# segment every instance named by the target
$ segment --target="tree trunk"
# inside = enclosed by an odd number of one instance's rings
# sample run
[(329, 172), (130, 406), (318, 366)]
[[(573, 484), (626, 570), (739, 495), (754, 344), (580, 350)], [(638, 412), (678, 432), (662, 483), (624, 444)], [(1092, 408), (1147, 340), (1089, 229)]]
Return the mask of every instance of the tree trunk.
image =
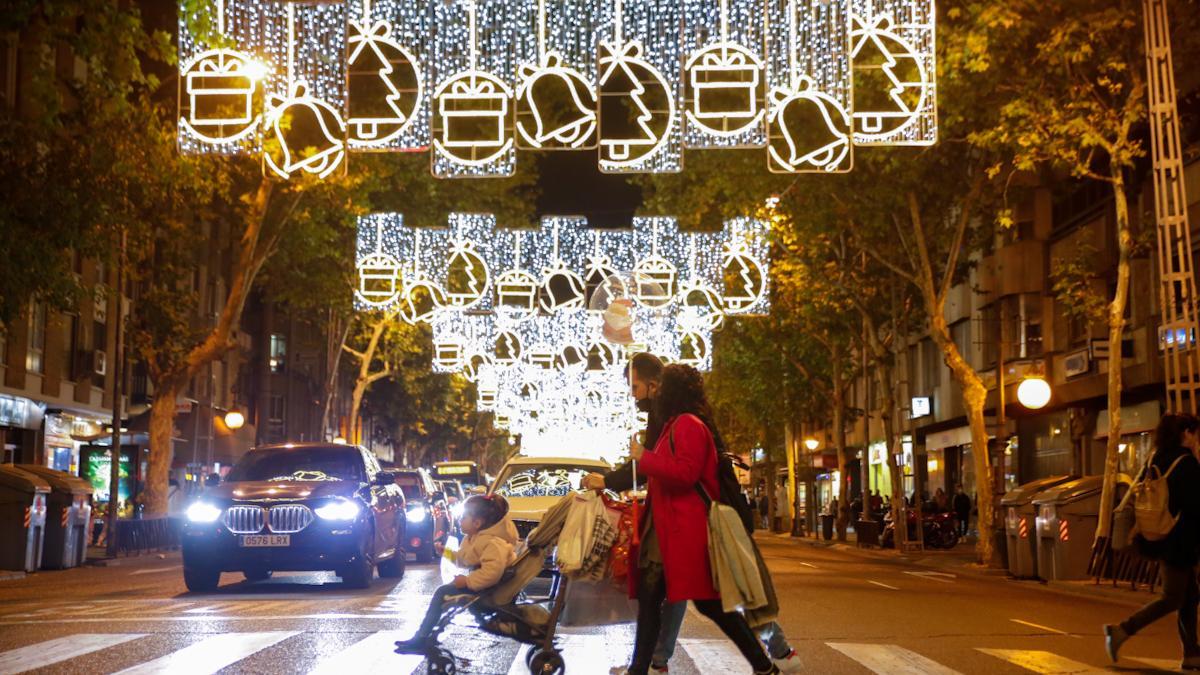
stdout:
[(836, 520), (837, 540), (846, 541), (847, 531), (851, 515), (850, 502), (850, 487), (851, 481), (848, 463), (844, 417), (845, 413), (845, 388), (841, 366), (841, 347), (835, 343), (831, 350), (832, 372), (832, 385), (834, 440), (838, 459), (840, 495)]
[(391, 374), (391, 364), (385, 364), (383, 370), (372, 372), (371, 367), (379, 348), (386, 329), (396, 318), (395, 312), (389, 312), (379, 316), (377, 321), (371, 326), (371, 333), (366, 347), (362, 352), (358, 352), (343, 344), (343, 349), (351, 353), (358, 361), (358, 370), (353, 391), (348, 423), (347, 438), (350, 442), (360, 442), (358, 435), (358, 423), (360, 416), (361, 404), (367, 390), (371, 384)]
[(327, 338), (326, 377), (322, 393), (322, 416), (320, 430), (322, 440), (327, 439), (335, 392), (337, 385), (341, 356), (350, 327), (350, 322), (338, 316), (334, 311), (330, 309)]
[(895, 456), (902, 451), (902, 442), (896, 430), (895, 415), (894, 368), (888, 363), (881, 361), (875, 366), (882, 400), (880, 414), (887, 446), (885, 461), (888, 467), (891, 487), (891, 494), (889, 504), (893, 523), (895, 524), (895, 540), (897, 550), (902, 550), (902, 544), (907, 538), (907, 527), (898, 526), (902, 523), (903, 493), (902, 476), (895, 460)]
[[(154, 402), (150, 409), (149, 428), (150, 451), (145, 488), (145, 497), (148, 515), (160, 515), (165, 513), (165, 507), (160, 511), (155, 510), (154, 505), (167, 503), (169, 474), (173, 461), (173, 438), (175, 434), (176, 400), (181, 389), (180, 383), (172, 382), (156, 383)], [(199, 414), (199, 410), (194, 410), (192, 414)]]
[(1109, 352), (1107, 386), (1109, 425), (1105, 456), (1102, 492), (1096, 538), (1109, 537), (1116, 489), (1116, 481), (1119, 465), (1119, 451), (1121, 420), (1122, 367), (1123, 363), (1121, 346), (1125, 321), (1124, 317), (1128, 296), (1130, 276), (1130, 259), (1133, 243), (1123, 177), (1120, 169), (1114, 169), (1111, 176), (1114, 199), (1119, 254), (1116, 289), (1108, 310)]

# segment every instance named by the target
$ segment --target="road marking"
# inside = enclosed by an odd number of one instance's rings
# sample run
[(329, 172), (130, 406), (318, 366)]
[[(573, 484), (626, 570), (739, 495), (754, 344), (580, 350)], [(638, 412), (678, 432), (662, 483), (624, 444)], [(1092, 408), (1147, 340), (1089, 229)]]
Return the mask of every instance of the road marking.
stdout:
[(825, 643), (830, 647), (840, 652), (869, 670), (880, 675), (960, 675), (959, 673), (919, 654), (899, 646), (890, 644), (850, 643)]
[(868, 583), (876, 585), (885, 588), (898, 591), (902, 589), (891, 585), (876, 581), (871, 580), (867, 580)]
[(0, 673), (17, 673), (44, 667), (137, 639), (145, 636), (145, 634), (75, 634), (0, 653)]
[(954, 583), (954, 579), (956, 579), (956, 575), (948, 573), (932, 571), (906, 571), (903, 573), (913, 576), (942, 583)]
[(207, 605), (185, 610), (184, 613), (189, 614), (207, 614), (219, 611), (223, 607), (220, 605)]
[(1171, 672), (1182, 672), (1180, 660), (1176, 659), (1164, 659), (1136, 657), (1128, 657), (1130, 660), (1145, 664), (1156, 670)]
[(815, 569), (820, 569), (814, 564), (810, 563), (801, 561), (799, 564), (805, 566)]
[[(609, 675), (612, 665), (609, 658), (622, 658), (609, 656), (614, 650), (612, 636), (601, 634), (566, 634), (560, 633), (558, 642), (561, 654), (568, 670), (573, 675)], [(528, 675), (530, 671), (525, 661), (530, 649), (538, 648), (521, 646), (517, 651), (507, 673), (509, 675)], [(744, 660), (740, 663), (744, 668)]]
[(423, 655), (401, 655), (395, 653), (395, 642), (409, 638), (412, 631), (380, 631), (323, 660), (313, 669), (309, 671), (309, 675), (344, 675), (344, 673), (392, 673), (396, 675), (409, 675), (415, 671), (425, 659)]
[(1079, 636), (1058, 629), (1018, 619), (1010, 619), (1010, 621), (1019, 624), (1056, 634), (1078, 638)]
[(678, 643), (682, 646), (694, 663), (698, 672), (703, 673), (730, 673), (745, 672), (747, 668), (746, 660), (729, 640), (679, 639)]
[(214, 635), (163, 657), (120, 671), (121, 675), (155, 675), (169, 673), (173, 675), (205, 675), (216, 672), (275, 644), (299, 634), (298, 630), (282, 632), (232, 633)]
[(128, 574), (132, 575), (137, 575), (157, 573), (179, 570), (180, 568), (177, 564), (176, 566), (157, 568), (150, 568), (133, 571)]
[(1089, 675), (1112, 672), (1107, 670), (1069, 659), (1050, 652), (1035, 650), (1017, 650), (976, 648), (981, 652), (1008, 662), (1016, 666), (1044, 675)]

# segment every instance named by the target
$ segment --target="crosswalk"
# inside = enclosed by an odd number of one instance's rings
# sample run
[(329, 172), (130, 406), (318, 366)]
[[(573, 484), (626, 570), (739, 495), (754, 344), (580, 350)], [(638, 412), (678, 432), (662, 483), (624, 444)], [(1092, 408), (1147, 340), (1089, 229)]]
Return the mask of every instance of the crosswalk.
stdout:
[[(318, 643), (325, 638), (320, 632), (286, 631), (209, 633), (184, 635), (185, 644), (169, 647), (151, 633), (80, 633), (0, 651), (0, 675), (12, 675), (46, 667), (65, 668), (74, 660), (86, 658), (89, 672), (117, 672), (121, 675), (209, 675), (230, 667), (239, 671), (238, 663), (263, 655), (263, 663), (286, 664), (271, 672), (305, 672), (311, 675), (385, 672), (397, 675), (424, 673), (422, 657), (393, 654), (393, 642), (408, 636), (408, 631), (364, 632), (299, 666), (287, 657), (308, 649), (297, 640)], [(869, 672), (892, 675), (957, 675), (961, 672), (1029, 672), (1045, 675), (1080, 675), (1115, 671), (1043, 650), (981, 647), (967, 650), (984, 661), (980, 666), (953, 668), (901, 645), (857, 642), (807, 643), (801, 647), (801, 662), (821, 664), (820, 668), (806, 668), (808, 672)], [(560, 645), (569, 675), (607, 675), (609, 668), (628, 654), (629, 645), (604, 634), (563, 634)], [(716, 639), (680, 639), (672, 673), (746, 673), (746, 664), (730, 642)], [(526, 648), (501, 640), (493, 648), (506, 650), (499, 660), (461, 664), (459, 672), (524, 674)], [(1129, 671), (1129, 663), (1159, 671), (1177, 671), (1178, 662), (1148, 657), (1127, 659), (1122, 670)], [(105, 668), (105, 650), (129, 648), (142, 662), (114, 661), (124, 668)]]

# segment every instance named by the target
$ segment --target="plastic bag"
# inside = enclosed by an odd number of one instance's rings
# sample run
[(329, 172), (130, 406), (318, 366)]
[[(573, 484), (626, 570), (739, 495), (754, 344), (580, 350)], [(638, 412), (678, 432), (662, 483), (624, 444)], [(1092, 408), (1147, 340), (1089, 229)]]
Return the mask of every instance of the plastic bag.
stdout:
[(618, 524), (621, 516), (620, 512), (612, 508), (602, 499), (596, 499), (596, 505), (589, 506), (589, 510), (593, 512), (591, 540), (590, 546), (586, 550), (580, 568), (574, 577), (580, 580), (592, 582), (596, 582), (605, 578), (609, 570), (613, 547), (618, 535)]
[(604, 508), (600, 499), (594, 492), (581, 492), (574, 495), (557, 542), (556, 559), (560, 570), (567, 573), (578, 572), (582, 567), (585, 555), (591, 550), (593, 529), (598, 508)]
[(458, 565), (456, 561), (457, 554), (460, 544), (458, 538), (454, 536), (449, 536), (445, 542), (443, 551), (439, 561), (440, 565), (440, 573), (443, 584), (451, 583), (455, 577), (461, 575), (465, 576), (471, 573), (469, 569)]

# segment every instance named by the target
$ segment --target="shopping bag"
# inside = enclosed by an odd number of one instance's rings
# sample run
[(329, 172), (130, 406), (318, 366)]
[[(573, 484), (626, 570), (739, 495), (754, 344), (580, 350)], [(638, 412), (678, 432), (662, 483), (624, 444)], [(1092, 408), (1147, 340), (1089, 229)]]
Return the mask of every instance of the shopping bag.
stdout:
[(460, 542), (458, 538), (454, 536), (448, 536), (442, 554), (439, 559), (439, 569), (443, 584), (451, 583), (455, 577), (460, 575), (465, 576), (470, 573), (470, 569), (457, 564), (457, 553), (460, 546)]
[(637, 602), (629, 598), (625, 591), (610, 584), (570, 583), (567, 589), (566, 601), (560, 623), (565, 626), (604, 626), (634, 622), (637, 617)]
[(590, 582), (598, 582), (606, 577), (610, 563), (612, 548), (617, 538), (617, 528), (621, 513), (609, 506), (603, 498), (595, 500), (588, 508), (593, 513), (591, 539), (590, 545), (585, 552), (580, 568), (574, 575), (573, 579)]
[(708, 524), (709, 536), (709, 555), (714, 584), (720, 594), (724, 612), (758, 609), (767, 605), (768, 600), (753, 546), (736, 509), (713, 500), (710, 504)]

